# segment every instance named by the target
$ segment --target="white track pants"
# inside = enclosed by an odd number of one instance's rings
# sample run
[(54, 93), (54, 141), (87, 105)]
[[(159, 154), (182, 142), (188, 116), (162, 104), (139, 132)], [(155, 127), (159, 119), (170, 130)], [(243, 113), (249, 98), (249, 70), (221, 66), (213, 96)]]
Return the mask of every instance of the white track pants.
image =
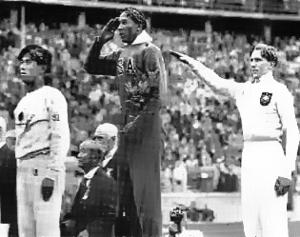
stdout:
[(287, 206), (287, 195), (277, 197), (274, 188), (277, 177), (284, 174), (284, 167), (283, 163), (285, 158), (281, 144), (276, 141), (265, 141), (263, 142), (245, 142), (244, 145), (242, 160), (242, 177), (241, 184), (242, 210), (244, 230), (246, 237), (288, 237), (288, 226), (286, 204)]
[[(65, 173), (61, 171), (55, 171), (47, 169), (46, 168), (49, 162), (47, 156), (43, 155), (27, 160), (18, 161), (17, 176), (17, 190), (18, 212), (18, 219), (19, 237), (60, 237), (60, 232), (59, 223), (62, 200), (62, 196), (64, 188), (65, 177)], [(41, 192), (41, 186), (42, 180), (46, 177), (50, 178), (54, 180), (54, 189), (52, 195), (48, 201), (43, 200)]]

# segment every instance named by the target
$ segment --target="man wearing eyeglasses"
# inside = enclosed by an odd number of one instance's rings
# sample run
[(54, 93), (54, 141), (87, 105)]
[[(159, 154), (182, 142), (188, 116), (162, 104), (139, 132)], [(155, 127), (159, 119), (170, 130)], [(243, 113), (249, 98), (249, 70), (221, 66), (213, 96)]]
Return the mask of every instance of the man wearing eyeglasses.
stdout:
[[(105, 151), (103, 160), (101, 160), (101, 166), (106, 169), (107, 169), (107, 172), (114, 176), (116, 171), (113, 167), (116, 163), (115, 160), (112, 160), (116, 151), (117, 151), (118, 147), (118, 129), (115, 125), (108, 123), (103, 123), (98, 126), (95, 131), (93, 138), (102, 148)], [(115, 172), (113, 173), (110, 172)]]
[(29, 45), (22, 49), (18, 56), (20, 77), (25, 86), (26, 94), (19, 102), (14, 112), (16, 141), (15, 150), (15, 155), (17, 159), (17, 202), (19, 237), (47, 237), (60, 236), (59, 222), (62, 200), (62, 196), (65, 186), (65, 158), (69, 149), (70, 137), (68, 118), (67, 103), (65, 98), (61, 92), (55, 88), (45, 85), (51, 82), (51, 76), (50, 78), (52, 56), (49, 51), (37, 45)]

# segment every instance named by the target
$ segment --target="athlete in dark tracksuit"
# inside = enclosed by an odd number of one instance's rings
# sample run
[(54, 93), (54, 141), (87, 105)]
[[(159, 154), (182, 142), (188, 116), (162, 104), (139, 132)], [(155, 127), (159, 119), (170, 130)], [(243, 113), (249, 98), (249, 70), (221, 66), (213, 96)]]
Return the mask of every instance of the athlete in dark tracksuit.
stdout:
[[(122, 109), (122, 122), (121, 127), (122, 131), (119, 148), (116, 155), (118, 160), (119, 166), (118, 180), (120, 192), (119, 195), (119, 214), (125, 216), (129, 219), (131, 228), (125, 232), (129, 231), (128, 235), (135, 236), (161, 236), (162, 227), (160, 185), (160, 153), (161, 141), (160, 137), (161, 129), (161, 123), (159, 113), (161, 102), (165, 95), (167, 86), (166, 73), (163, 58), (161, 52), (158, 47), (151, 43), (152, 39), (145, 30), (146, 26), (145, 18), (142, 13), (132, 7), (124, 10), (119, 17), (111, 20), (104, 28), (100, 37), (96, 38), (95, 42), (90, 51), (84, 68), (91, 74), (98, 74), (115, 75), (121, 101)], [(125, 46), (110, 54), (103, 56), (99, 54), (104, 43), (113, 38), (116, 28)], [(121, 231), (117, 224), (116, 234)]]

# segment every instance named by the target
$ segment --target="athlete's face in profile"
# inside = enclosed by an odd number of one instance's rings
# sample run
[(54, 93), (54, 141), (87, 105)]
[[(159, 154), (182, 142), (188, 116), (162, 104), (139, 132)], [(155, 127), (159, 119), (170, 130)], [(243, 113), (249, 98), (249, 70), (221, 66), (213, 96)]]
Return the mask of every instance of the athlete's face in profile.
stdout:
[(30, 55), (29, 54), (25, 54), (21, 60), (19, 62), (20, 76), (22, 80), (26, 83), (27, 82), (33, 82), (37, 76), (39, 76), (42, 72), (42, 66), (37, 64), (37, 62), (32, 60)]
[(260, 78), (263, 75), (272, 70), (272, 68), (271, 63), (261, 56), (261, 50), (254, 50), (251, 55), (250, 60), (251, 71), (253, 78), (258, 79), (256, 78)]
[(134, 41), (137, 36), (141, 31), (141, 26), (134, 22), (131, 18), (127, 16), (126, 12), (124, 12), (120, 15), (119, 20), (120, 23), (118, 28), (121, 39), (124, 43), (130, 44)]

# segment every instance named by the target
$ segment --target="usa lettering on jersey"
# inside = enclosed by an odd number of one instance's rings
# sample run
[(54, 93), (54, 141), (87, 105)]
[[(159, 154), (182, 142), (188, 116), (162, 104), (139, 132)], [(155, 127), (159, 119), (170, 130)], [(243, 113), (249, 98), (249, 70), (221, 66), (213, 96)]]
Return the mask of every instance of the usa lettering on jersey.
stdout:
[(118, 59), (117, 68), (117, 74), (120, 75), (124, 75), (125, 71), (127, 75), (132, 75), (136, 74), (135, 64), (134, 63), (134, 59), (131, 57), (129, 57), (125, 62), (124, 58), (120, 58)]
[(134, 61), (133, 58), (129, 57), (128, 59), (126, 71), (127, 74), (134, 74), (136, 73), (134, 65)]

